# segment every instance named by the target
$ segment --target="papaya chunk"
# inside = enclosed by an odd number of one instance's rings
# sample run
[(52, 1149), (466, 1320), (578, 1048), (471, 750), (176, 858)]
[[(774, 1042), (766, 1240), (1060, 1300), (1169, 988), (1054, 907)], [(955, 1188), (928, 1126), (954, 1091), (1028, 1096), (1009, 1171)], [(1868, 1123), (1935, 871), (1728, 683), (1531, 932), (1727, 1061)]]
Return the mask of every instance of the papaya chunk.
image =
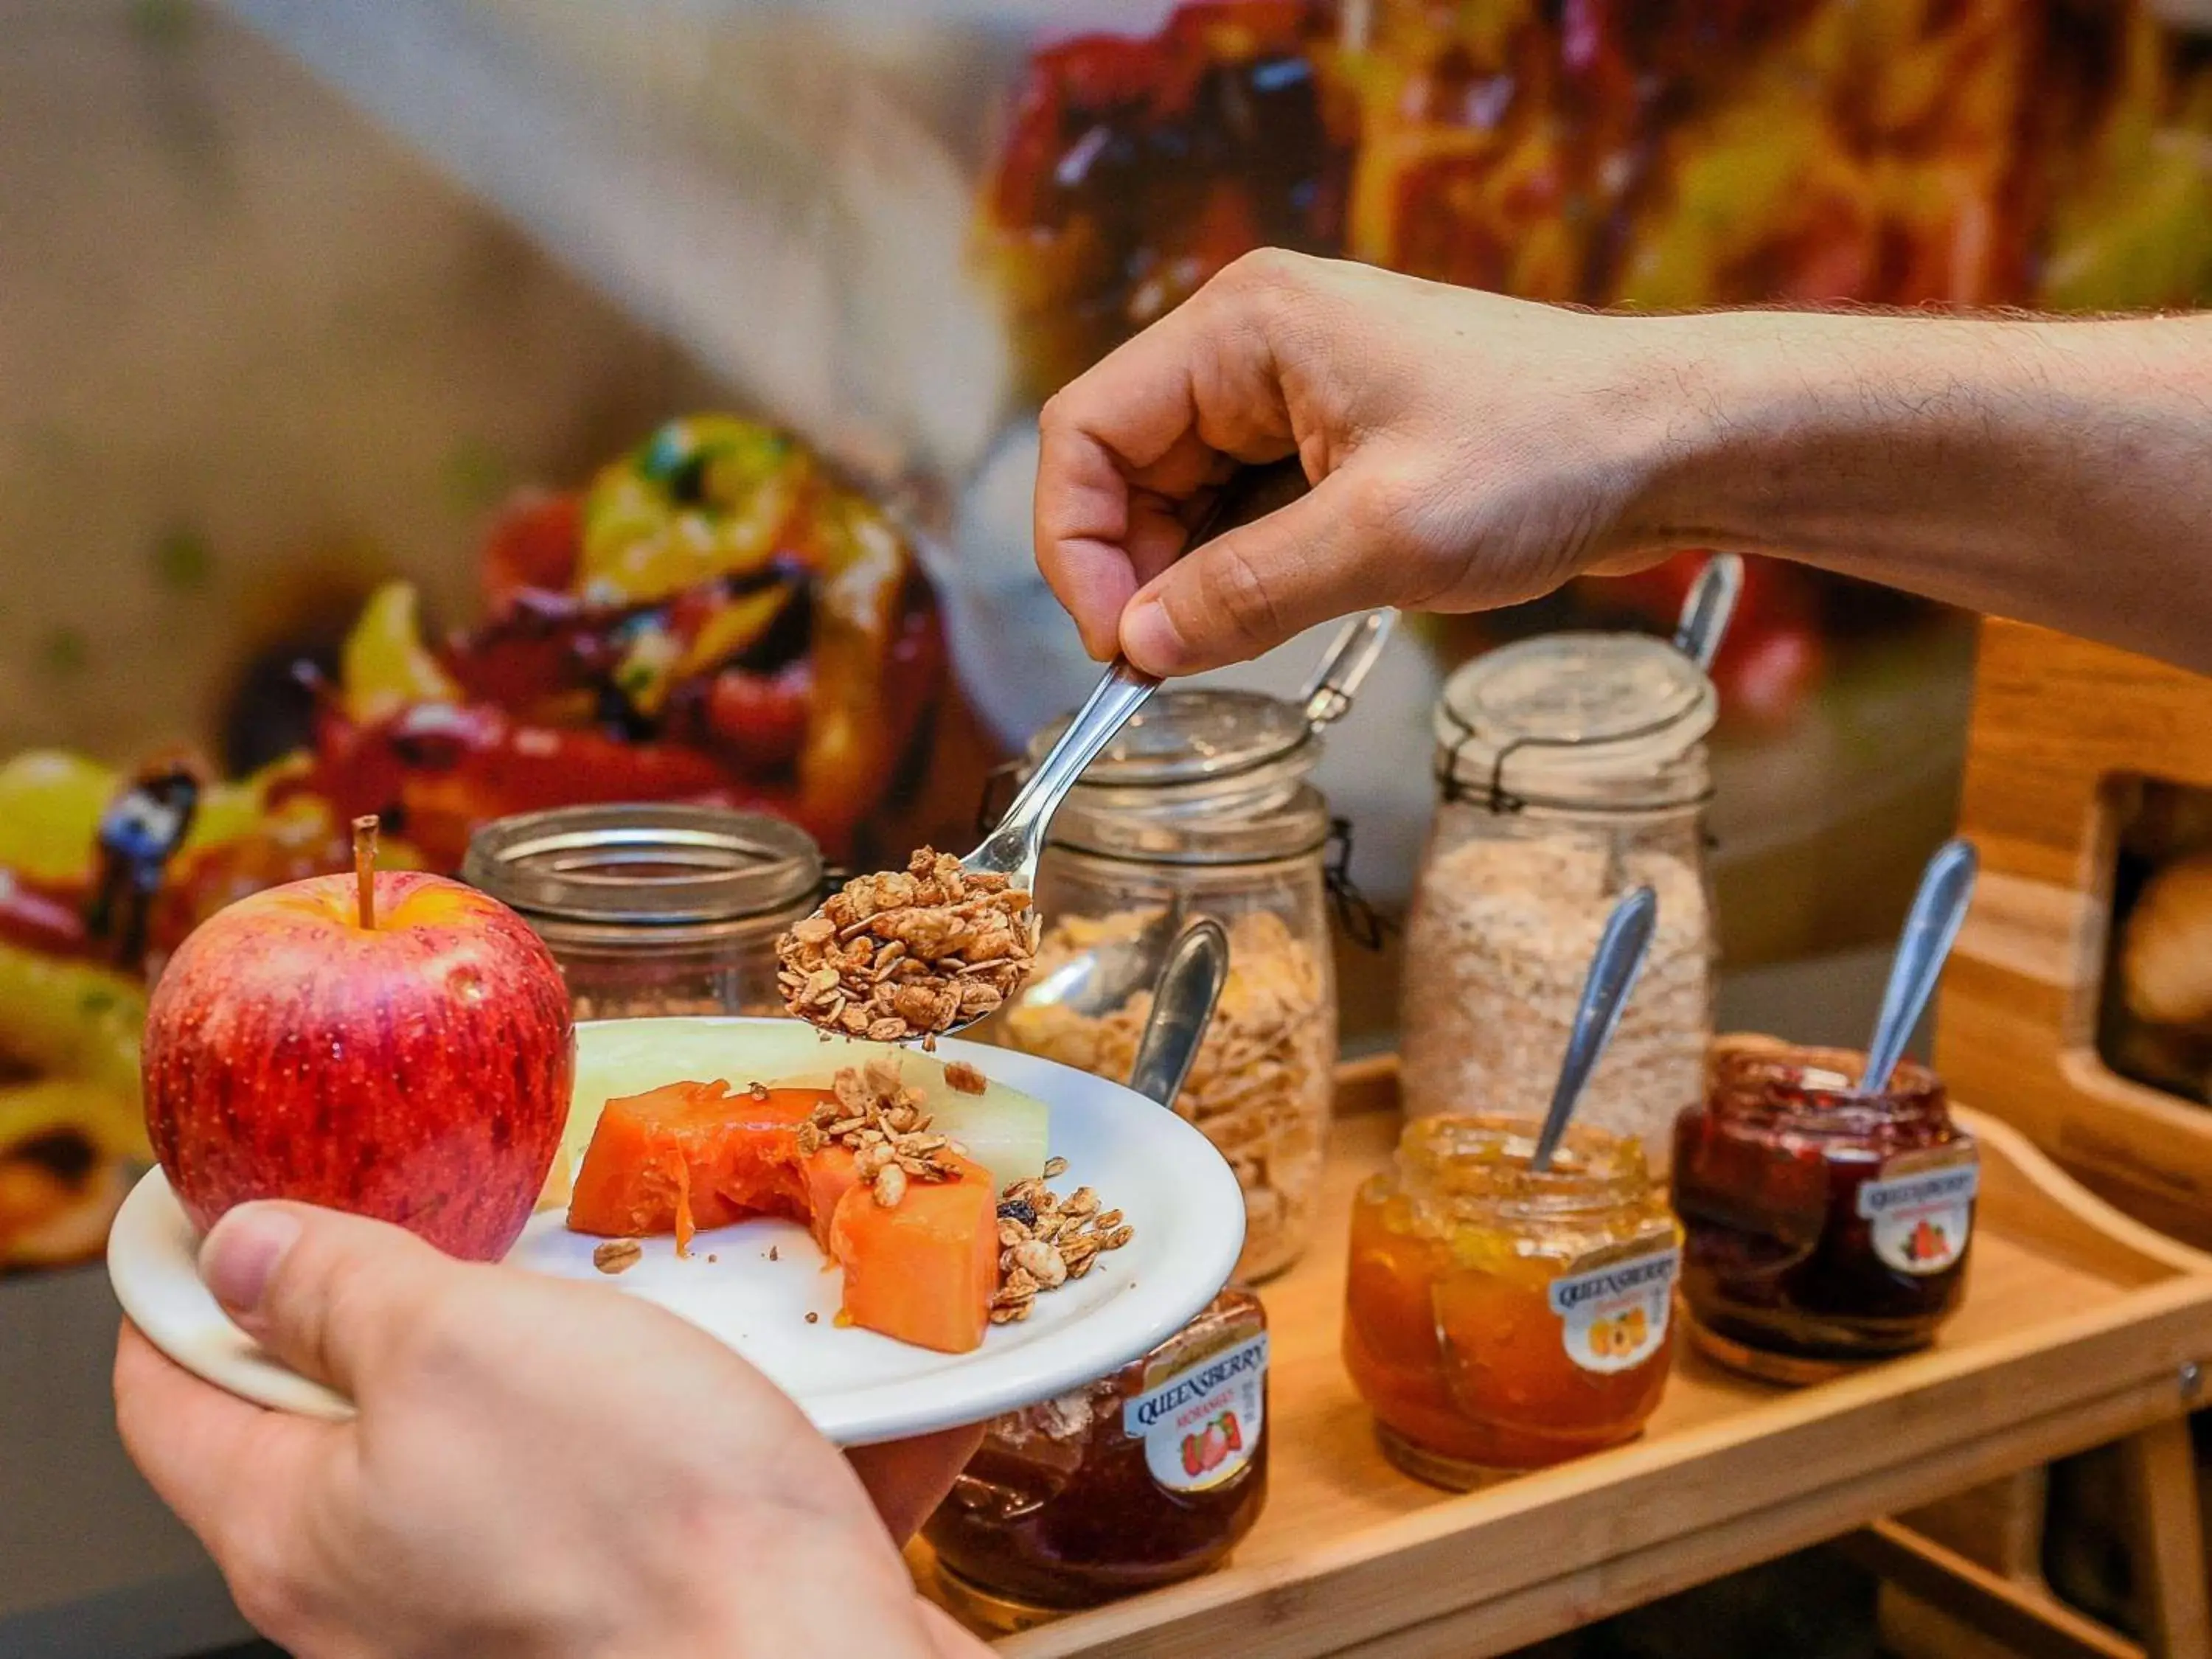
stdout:
[(798, 1132), (818, 1105), (836, 1096), (818, 1087), (732, 1091), (726, 1080), (681, 1082), (605, 1103), (576, 1173), (567, 1218), (571, 1231), (611, 1238), (674, 1234), (679, 1255), (688, 1255), (695, 1232), (757, 1217), (779, 1217), (806, 1224), (827, 1257), (843, 1270), (843, 1322), (939, 1352), (965, 1353), (982, 1342), (998, 1279), (997, 1187), (990, 1170), (971, 1158), (948, 1154), (955, 1177), (944, 1181), (909, 1180), (896, 1206), (879, 1205), (849, 1147), (832, 1142), (803, 1156)]
[(816, 1105), (831, 1097), (818, 1088), (732, 1091), (726, 1081), (673, 1083), (645, 1093), (607, 1101), (576, 1174), (567, 1219), (571, 1231), (601, 1237), (641, 1237), (674, 1232), (679, 1255), (686, 1255), (694, 1232), (762, 1215), (810, 1221), (812, 1207), (796, 1134)]
[(830, 1253), (844, 1271), (843, 1312), (852, 1323), (920, 1346), (954, 1354), (971, 1351), (982, 1342), (998, 1279), (996, 1191), (988, 1170), (963, 1158), (955, 1181), (909, 1182), (897, 1205), (880, 1206), (871, 1189), (854, 1183), (838, 1200), (829, 1229)]

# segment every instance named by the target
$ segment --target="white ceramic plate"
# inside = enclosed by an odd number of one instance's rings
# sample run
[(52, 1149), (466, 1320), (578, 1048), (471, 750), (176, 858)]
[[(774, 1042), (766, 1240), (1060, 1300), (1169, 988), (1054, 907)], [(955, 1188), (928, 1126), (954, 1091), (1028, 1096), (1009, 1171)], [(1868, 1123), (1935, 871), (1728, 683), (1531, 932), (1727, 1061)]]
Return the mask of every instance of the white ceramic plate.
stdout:
[[(799, 1225), (763, 1219), (698, 1234), (690, 1260), (677, 1260), (670, 1237), (646, 1239), (643, 1261), (613, 1279), (592, 1266), (594, 1239), (568, 1232), (559, 1210), (536, 1214), (507, 1261), (512, 1266), (605, 1286), (659, 1304), (730, 1345), (792, 1395), (826, 1437), (844, 1446), (873, 1443), (970, 1423), (1061, 1394), (1141, 1355), (1190, 1320), (1226, 1282), (1243, 1244), (1244, 1209), (1235, 1175), (1200, 1131), (1128, 1089), (1033, 1056), (952, 1039), (939, 1044), (939, 1058), (966, 1060), (993, 1078), (1049, 1103), (1051, 1151), (1071, 1166), (1056, 1188), (1091, 1185), (1128, 1218), (1135, 1237), (1085, 1277), (1038, 1299), (1029, 1321), (992, 1328), (981, 1347), (965, 1355), (944, 1355), (833, 1322), (842, 1282)], [(123, 1309), (162, 1352), (204, 1378), (264, 1406), (331, 1418), (350, 1414), (349, 1401), (276, 1364), (229, 1322), (195, 1273), (196, 1235), (161, 1170), (147, 1174), (125, 1201), (112, 1231), (107, 1262)]]

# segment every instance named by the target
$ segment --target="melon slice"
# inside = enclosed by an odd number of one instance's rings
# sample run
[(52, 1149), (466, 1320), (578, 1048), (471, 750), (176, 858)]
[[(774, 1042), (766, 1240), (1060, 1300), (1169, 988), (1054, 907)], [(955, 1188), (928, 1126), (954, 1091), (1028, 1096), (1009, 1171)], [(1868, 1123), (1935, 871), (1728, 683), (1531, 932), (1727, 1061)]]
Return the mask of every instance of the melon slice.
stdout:
[(924, 1091), (935, 1129), (960, 1142), (971, 1158), (988, 1170), (1001, 1187), (1041, 1174), (1047, 1155), (1048, 1110), (1042, 1101), (994, 1081), (981, 1096), (961, 1093), (945, 1081), (944, 1062), (927, 1053), (847, 1039), (825, 1039), (811, 1027), (795, 1020), (727, 1025), (684, 1017), (591, 1023), (580, 1027), (574, 1089), (567, 1129), (539, 1206), (553, 1207), (567, 1200), (572, 1172), (578, 1169), (606, 1100), (644, 1094), (677, 1079), (722, 1079), (739, 1091), (756, 1080), (775, 1086), (827, 1086), (836, 1071), (883, 1054), (899, 1059), (902, 1080)]

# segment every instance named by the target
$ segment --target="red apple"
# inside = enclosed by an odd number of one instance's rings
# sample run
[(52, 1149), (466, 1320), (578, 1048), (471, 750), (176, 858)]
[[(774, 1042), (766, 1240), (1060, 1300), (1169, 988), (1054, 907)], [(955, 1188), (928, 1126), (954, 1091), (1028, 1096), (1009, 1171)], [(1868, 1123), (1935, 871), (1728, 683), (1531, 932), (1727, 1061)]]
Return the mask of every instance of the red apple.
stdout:
[(528, 1219), (562, 1134), (574, 1071), (574, 1035), (565, 983), (550, 951), (517, 915), (478, 890), (435, 875), (395, 871), (374, 874), (372, 926), (362, 925), (362, 885), (354, 876), (315, 877), (249, 896), (216, 913), (188, 937), (167, 964), (151, 998), (142, 1059), (149, 1131), (160, 1163), (191, 1221), (203, 1231), (238, 1202), (279, 1196), (343, 1209), (401, 1224), (453, 1255), (490, 1261), (506, 1254)]

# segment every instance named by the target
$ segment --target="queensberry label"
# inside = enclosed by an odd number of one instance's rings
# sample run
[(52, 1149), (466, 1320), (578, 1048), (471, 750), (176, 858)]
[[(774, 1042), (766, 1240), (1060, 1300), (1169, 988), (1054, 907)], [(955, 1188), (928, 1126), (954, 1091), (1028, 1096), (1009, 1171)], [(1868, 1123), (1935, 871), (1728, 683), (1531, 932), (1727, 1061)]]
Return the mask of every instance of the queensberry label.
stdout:
[(1872, 1245), (1877, 1258), (1894, 1269), (1919, 1277), (1950, 1269), (1962, 1257), (1969, 1238), (1979, 1175), (1978, 1152), (1971, 1144), (1945, 1148), (1935, 1154), (1907, 1155), (1886, 1162), (1882, 1176), (1859, 1187), (1856, 1208), (1860, 1218), (1869, 1222)]
[(1249, 1462), (1264, 1424), (1268, 1338), (1264, 1333), (1245, 1343), (1200, 1361), (1123, 1405), (1124, 1432), (1144, 1442), (1148, 1468), (1158, 1484), (1171, 1491), (1195, 1492), (1222, 1485), (1240, 1473)]
[(1553, 1280), (1549, 1290), (1549, 1305), (1561, 1321), (1562, 1340), (1570, 1358), (1580, 1368), (1601, 1374), (1627, 1370), (1649, 1360), (1667, 1339), (1673, 1291), (1681, 1252), (1672, 1245), (1613, 1261)]

